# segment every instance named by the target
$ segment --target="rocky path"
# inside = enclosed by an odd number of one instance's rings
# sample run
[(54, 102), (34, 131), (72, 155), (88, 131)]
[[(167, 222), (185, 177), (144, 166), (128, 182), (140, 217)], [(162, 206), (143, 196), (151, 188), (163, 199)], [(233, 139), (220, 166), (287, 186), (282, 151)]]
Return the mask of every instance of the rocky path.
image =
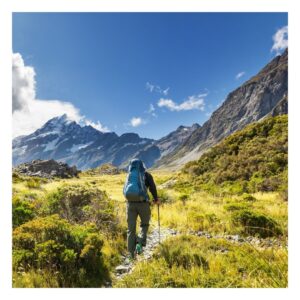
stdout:
[[(147, 239), (147, 243), (146, 247), (143, 248), (143, 252), (142, 254), (137, 256), (136, 260), (134, 262), (130, 261), (128, 257), (124, 256), (123, 255), (123, 260), (122, 264), (116, 267), (115, 270), (115, 276), (117, 280), (121, 279), (124, 276), (130, 273), (134, 269), (134, 265), (138, 262), (148, 260), (152, 257), (154, 250), (159, 244), (159, 234), (158, 227), (154, 227), (150, 232), (148, 235)], [(168, 228), (161, 228), (160, 233), (160, 241), (161, 243), (167, 239), (168, 237), (177, 235), (178, 233), (176, 230)]]
[[(152, 256), (155, 249), (159, 244), (159, 240), (158, 227), (154, 227), (148, 235), (147, 242), (147, 246), (143, 249), (143, 253), (137, 256), (137, 259), (133, 262), (124, 256), (123, 257), (123, 263), (115, 268), (115, 276), (116, 280), (119, 280), (126, 275), (131, 273), (134, 269), (136, 262), (142, 261), (149, 260)], [(247, 243), (258, 248), (266, 248), (275, 246), (280, 247), (284, 247), (282, 241), (276, 238), (261, 239), (253, 236), (243, 237), (239, 235), (213, 235), (207, 232), (203, 231), (188, 231), (186, 234), (195, 236), (204, 237), (208, 239), (214, 238), (217, 239), (224, 239), (237, 244), (242, 244)], [(176, 230), (168, 228), (161, 228), (160, 241), (161, 242), (165, 241), (167, 238), (178, 235), (183, 234)], [(226, 252), (226, 249), (223, 250)]]

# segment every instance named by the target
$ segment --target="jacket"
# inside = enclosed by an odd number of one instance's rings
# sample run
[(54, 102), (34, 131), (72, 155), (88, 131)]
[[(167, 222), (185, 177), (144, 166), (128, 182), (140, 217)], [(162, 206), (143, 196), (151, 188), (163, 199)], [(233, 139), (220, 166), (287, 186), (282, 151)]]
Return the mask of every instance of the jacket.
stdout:
[(146, 171), (145, 174), (145, 184), (148, 189), (149, 187), (149, 190), (153, 197), (154, 201), (157, 201), (158, 199), (157, 191), (155, 183), (153, 178), (151, 174)]

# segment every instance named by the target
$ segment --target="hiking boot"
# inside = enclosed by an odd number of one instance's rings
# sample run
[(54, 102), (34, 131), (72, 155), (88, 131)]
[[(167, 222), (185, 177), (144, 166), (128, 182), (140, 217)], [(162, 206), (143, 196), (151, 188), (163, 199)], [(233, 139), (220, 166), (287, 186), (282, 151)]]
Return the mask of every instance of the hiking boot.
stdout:
[(136, 252), (138, 255), (142, 253), (142, 245), (139, 243), (137, 243), (136, 246)]

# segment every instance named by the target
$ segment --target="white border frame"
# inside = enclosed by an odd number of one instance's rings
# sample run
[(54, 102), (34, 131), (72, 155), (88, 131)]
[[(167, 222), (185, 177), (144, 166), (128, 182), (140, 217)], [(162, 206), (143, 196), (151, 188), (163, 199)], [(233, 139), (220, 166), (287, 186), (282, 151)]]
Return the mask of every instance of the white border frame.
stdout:
[[(28, 0), (5, 0), (1, 2), (0, 19), (0, 57), (1, 65), (0, 72), (2, 84), (0, 91), (1, 95), (0, 124), (1, 131), (0, 176), (0, 226), (1, 230), (0, 263), (0, 282), (2, 299), (10, 298), (34, 299), (60, 297), (72, 297), (72, 299), (81, 299), (85, 297), (107, 297), (130, 298), (135, 297), (148, 299), (159, 296), (184, 297), (203, 297), (229, 299), (253, 299), (253, 297), (266, 298), (266, 297), (295, 299), (299, 294), (298, 289), (300, 282), (299, 250), (299, 230), (300, 199), (297, 195), (300, 177), (298, 173), (300, 169), (299, 162), (299, 108), (300, 96), (296, 73), (300, 68), (299, 60), (300, 54), (299, 40), (300, 16), (296, 0), (146, 0)], [(127, 289), (11, 289), (11, 282), (11, 182), (11, 110), (11, 74), (12, 32), (11, 28), (12, 12), (45, 12), (43, 11), (60, 12), (93, 12), (97, 11), (106, 12), (289, 12), (289, 18), (289, 157), (289, 288), (285, 289), (166, 289), (137, 290)]]

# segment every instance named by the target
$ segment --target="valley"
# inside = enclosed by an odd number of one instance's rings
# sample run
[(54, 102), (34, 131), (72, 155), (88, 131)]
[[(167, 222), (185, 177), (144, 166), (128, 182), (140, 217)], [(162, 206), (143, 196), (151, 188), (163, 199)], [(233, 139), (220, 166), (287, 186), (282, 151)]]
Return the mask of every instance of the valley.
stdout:
[[(286, 116), (278, 116), (250, 126), (213, 148), (201, 160), (188, 164), (182, 171), (150, 170), (156, 182), (161, 203), (160, 210), (160, 221), (162, 232), (169, 231), (174, 233), (167, 236), (160, 245), (155, 240), (149, 239), (151, 249), (145, 252), (146, 258), (137, 261), (131, 268), (129, 273), (121, 277), (116, 272), (116, 267), (123, 264), (126, 256), (126, 204), (122, 192), (126, 174), (112, 171), (113, 175), (107, 175), (108, 166), (103, 170), (86, 171), (79, 174), (78, 178), (60, 179), (51, 179), (25, 176), (14, 172), (13, 179), (13, 286), (18, 287), (239, 287), (287, 287), (287, 257), (288, 249), (286, 176), (287, 160), (277, 160), (278, 155), (284, 156), (287, 152), (286, 144), (287, 120)], [(248, 180), (253, 172), (256, 185), (245, 183), (244, 173), (236, 172), (236, 177), (218, 182), (214, 174), (222, 174), (222, 169), (230, 170), (239, 154), (236, 150), (237, 145), (242, 153), (261, 139), (261, 131), (265, 138), (264, 143), (265, 147), (257, 149), (259, 155), (268, 159), (260, 162), (257, 169), (247, 169)], [(150, 236), (157, 228), (157, 208), (153, 205), (150, 226)], [(221, 154), (229, 156), (227, 165), (220, 164)], [(228, 153), (227, 146), (232, 145)]]

